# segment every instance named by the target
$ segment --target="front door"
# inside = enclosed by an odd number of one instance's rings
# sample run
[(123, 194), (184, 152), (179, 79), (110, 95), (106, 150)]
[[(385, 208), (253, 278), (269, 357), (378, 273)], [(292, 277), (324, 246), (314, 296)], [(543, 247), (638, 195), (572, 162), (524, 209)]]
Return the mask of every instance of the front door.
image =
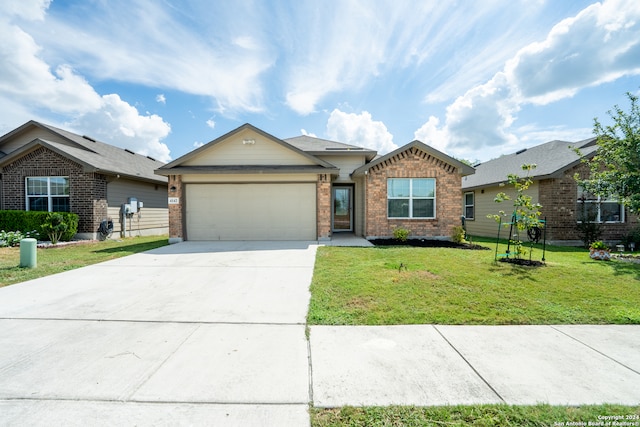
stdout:
[(353, 187), (347, 186), (333, 186), (333, 205), (332, 216), (333, 230), (334, 232), (347, 231), (353, 231), (353, 199), (352, 195), (353, 191)]

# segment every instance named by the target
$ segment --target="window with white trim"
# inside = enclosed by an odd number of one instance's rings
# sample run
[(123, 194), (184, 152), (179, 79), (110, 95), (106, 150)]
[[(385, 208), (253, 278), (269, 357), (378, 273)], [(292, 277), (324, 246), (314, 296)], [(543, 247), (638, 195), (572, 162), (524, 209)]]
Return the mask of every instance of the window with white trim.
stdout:
[(474, 219), (475, 209), (475, 197), (474, 192), (468, 192), (464, 193), (464, 215), (466, 219), (470, 219), (472, 220)]
[(435, 218), (435, 206), (436, 202), (435, 191), (435, 178), (388, 178), (387, 183), (388, 218), (413, 218), (430, 219)]
[(70, 212), (69, 193), (69, 177), (26, 177), (26, 210), (31, 211)]
[(613, 196), (603, 197), (586, 192), (582, 187), (578, 186), (577, 209), (577, 221), (582, 223), (585, 219), (589, 222), (596, 222), (600, 223), (604, 222), (613, 223), (619, 222), (620, 223), (625, 221), (625, 210), (623, 205)]

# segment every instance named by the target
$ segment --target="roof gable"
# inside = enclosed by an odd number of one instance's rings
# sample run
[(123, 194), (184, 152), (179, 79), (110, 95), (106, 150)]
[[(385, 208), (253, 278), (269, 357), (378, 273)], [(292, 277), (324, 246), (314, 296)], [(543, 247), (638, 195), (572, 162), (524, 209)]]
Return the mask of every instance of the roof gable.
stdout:
[(191, 168), (201, 173), (221, 171), (227, 172), (235, 170), (249, 171), (255, 169), (261, 169), (273, 171), (279, 168), (283, 170), (298, 170), (295, 168), (325, 168), (335, 171), (335, 166), (261, 130), (249, 124), (245, 124), (197, 149), (196, 149), (173, 161), (156, 171), (161, 174), (170, 174), (172, 170), (180, 169), (183, 173)]
[(224, 139), (209, 144), (196, 155), (182, 162), (182, 166), (214, 166), (247, 165), (317, 165), (316, 161), (289, 147), (250, 128), (246, 128)]
[(474, 173), (474, 169), (471, 167), (417, 140), (415, 140), (383, 156), (377, 158), (371, 162), (364, 165), (354, 171), (353, 175), (361, 175), (370, 169), (379, 165), (384, 166), (387, 162), (401, 160), (405, 152), (418, 153), (422, 154), (423, 159), (428, 160), (433, 160), (440, 163), (441, 166), (452, 168), (452, 172), (455, 171), (462, 176), (469, 175)]
[(141, 180), (166, 183), (166, 178), (155, 175), (154, 170), (164, 164), (145, 155), (136, 154), (132, 151), (101, 142), (89, 137), (79, 135), (48, 125), (34, 121), (30, 121), (0, 138), (0, 143), (7, 145), (12, 140), (40, 135), (26, 143), (22, 141), (19, 147), (0, 159), (0, 167), (32, 151), (38, 147), (43, 146), (83, 166), (84, 170), (88, 172), (96, 172), (111, 175), (119, 175)]
[[(572, 142), (557, 140), (552, 141), (491, 160), (476, 166), (476, 173), (463, 179), (462, 188), (467, 189), (499, 184), (506, 181), (509, 174), (523, 175), (522, 164), (536, 164), (536, 168), (532, 170), (530, 177), (535, 180), (550, 178), (558, 175), (580, 163), (582, 158), (592, 155), (597, 150), (596, 137), (576, 142)], [(574, 149), (579, 149), (582, 157), (576, 153)]]

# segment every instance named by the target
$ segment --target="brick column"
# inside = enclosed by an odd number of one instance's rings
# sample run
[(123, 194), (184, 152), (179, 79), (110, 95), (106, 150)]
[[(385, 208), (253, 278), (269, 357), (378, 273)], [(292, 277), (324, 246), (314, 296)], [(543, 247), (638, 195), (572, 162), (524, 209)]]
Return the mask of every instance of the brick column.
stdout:
[(168, 205), (169, 215), (169, 243), (178, 243), (184, 241), (184, 233), (183, 229), (184, 225), (183, 218), (183, 205), (184, 207), (183, 191), (181, 175), (169, 175), (168, 186), (168, 198), (178, 198), (178, 204), (173, 203)]
[(319, 174), (317, 182), (317, 236), (318, 240), (326, 240), (330, 239), (331, 233), (331, 188), (330, 175), (326, 174)]

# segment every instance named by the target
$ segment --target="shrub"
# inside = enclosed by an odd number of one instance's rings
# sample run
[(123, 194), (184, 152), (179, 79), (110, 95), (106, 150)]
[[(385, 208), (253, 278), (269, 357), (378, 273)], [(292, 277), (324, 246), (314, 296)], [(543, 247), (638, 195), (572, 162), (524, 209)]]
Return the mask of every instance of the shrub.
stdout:
[(408, 229), (400, 227), (396, 227), (393, 232), (394, 238), (402, 242), (406, 242), (409, 236), (410, 232)]
[[(49, 212), (33, 211), (4, 210), (0, 212), (0, 223), (4, 230), (13, 230), (22, 232), (24, 234), (28, 232), (33, 237), (37, 238), (47, 236), (47, 233), (41, 227), (46, 221)], [(67, 228), (60, 238), (61, 241), (67, 241), (72, 239), (77, 232), (79, 219), (77, 214), (65, 212), (55, 212), (63, 217), (64, 224), (67, 224)], [(34, 237), (34, 230), (38, 234)]]
[(466, 241), (465, 238), (466, 233), (463, 227), (461, 226), (453, 226), (451, 234), (451, 238), (452, 242), (457, 243), (463, 243)]
[(69, 226), (65, 222), (63, 216), (59, 213), (53, 212), (48, 214), (45, 221), (42, 225), (42, 229), (48, 236), (52, 244), (57, 244), (58, 242), (66, 232)]
[(639, 226), (630, 231), (623, 239), (622, 242), (626, 247), (630, 247), (630, 243), (634, 243), (636, 249), (640, 248), (640, 226)]
[(603, 242), (601, 241), (596, 241), (591, 243), (590, 248), (593, 249), (602, 250), (606, 250), (610, 248)]
[(22, 239), (27, 238), (38, 238), (39, 234), (35, 231), (23, 233), (19, 231), (11, 231), (7, 232), (3, 230), (0, 230), (0, 247), (10, 247), (17, 246)]

